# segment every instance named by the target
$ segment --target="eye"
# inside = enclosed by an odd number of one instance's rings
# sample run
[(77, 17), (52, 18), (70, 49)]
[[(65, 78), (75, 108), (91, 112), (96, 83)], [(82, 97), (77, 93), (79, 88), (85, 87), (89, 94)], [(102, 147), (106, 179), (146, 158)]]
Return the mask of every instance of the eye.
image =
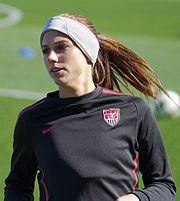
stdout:
[(67, 45), (63, 44), (59, 45), (58, 45), (56, 49), (57, 51), (58, 52), (59, 52), (66, 49), (67, 47)]
[(43, 50), (42, 48), (42, 53), (45, 54), (49, 54), (50, 50), (51, 49), (45, 48)]

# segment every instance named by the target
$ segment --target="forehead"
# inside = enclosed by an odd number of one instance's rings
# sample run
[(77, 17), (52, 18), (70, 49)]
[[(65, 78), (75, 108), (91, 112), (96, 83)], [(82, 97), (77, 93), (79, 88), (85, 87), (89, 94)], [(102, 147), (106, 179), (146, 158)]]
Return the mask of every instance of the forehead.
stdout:
[(50, 30), (46, 32), (43, 37), (42, 42), (42, 46), (47, 45), (49, 43), (54, 43), (59, 41), (72, 42), (72, 40), (66, 35), (58, 31), (54, 30)]

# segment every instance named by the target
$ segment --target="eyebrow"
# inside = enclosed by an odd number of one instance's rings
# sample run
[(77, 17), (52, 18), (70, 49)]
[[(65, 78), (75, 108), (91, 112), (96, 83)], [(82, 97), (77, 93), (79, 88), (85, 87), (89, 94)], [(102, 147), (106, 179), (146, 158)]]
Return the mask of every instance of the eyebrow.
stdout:
[[(69, 41), (65, 40), (60, 40), (62, 41), (58, 41), (53, 44), (57, 45), (58, 44), (69, 43)], [(46, 44), (44, 44), (40, 47), (44, 48), (42, 47), (47, 47), (49, 45)]]

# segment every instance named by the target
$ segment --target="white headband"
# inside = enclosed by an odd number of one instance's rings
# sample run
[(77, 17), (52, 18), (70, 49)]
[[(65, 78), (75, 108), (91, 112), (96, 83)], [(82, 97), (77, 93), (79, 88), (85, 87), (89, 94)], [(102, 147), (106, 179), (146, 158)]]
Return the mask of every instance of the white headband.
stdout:
[(46, 23), (44, 28), (41, 34), (40, 39), (41, 44), (42, 44), (42, 40), (45, 33), (49, 30), (55, 30), (63, 33), (71, 38), (78, 46), (83, 52), (91, 61), (93, 64), (94, 65), (97, 59), (99, 48), (100, 48), (99, 43), (95, 35), (91, 32), (89, 28), (88, 28), (84, 25), (83, 24), (71, 19), (64, 17), (56, 16), (51, 18), (46, 22)]

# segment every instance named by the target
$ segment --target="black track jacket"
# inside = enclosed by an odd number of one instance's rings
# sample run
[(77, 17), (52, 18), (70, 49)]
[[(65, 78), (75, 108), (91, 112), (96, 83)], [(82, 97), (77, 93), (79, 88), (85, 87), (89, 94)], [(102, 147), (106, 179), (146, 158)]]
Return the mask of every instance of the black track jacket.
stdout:
[[(14, 149), (12, 157), (11, 170), (9, 175), (6, 180), (5, 195), (4, 201), (34, 201), (33, 194), (35, 177), (38, 170), (38, 179), (40, 190), (40, 201), (116, 201), (117, 198), (128, 193), (133, 193), (137, 195), (141, 201), (174, 201), (176, 188), (171, 173), (167, 156), (159, 128), (148, 104), (141, 98), (127, 95), (109, 90), (98, 86), (94, 91), (79, 97), (67, 98), (60, 99), (57, 92), (49, 93), (46, 98), (23, 110), (19, 115), (15, 129), (14, 138)], [(145, 187), (143, 190), (138, 190), (138, 186), (139, 170), (142, 174)]]

